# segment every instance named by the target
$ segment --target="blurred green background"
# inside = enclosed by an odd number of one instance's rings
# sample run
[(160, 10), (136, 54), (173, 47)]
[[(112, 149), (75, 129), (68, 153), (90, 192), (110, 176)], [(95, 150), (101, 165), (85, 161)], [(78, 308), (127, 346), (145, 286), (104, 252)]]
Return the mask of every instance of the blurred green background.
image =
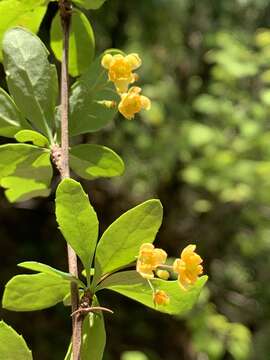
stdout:
[[(105, 144), (121, 154), (126, 163), (126, 174), (120, 179), (82, 182), (101, 220), (103, 230), (123, 212), (142, 201), (152, 197), (161, 198), (165, 212), (164, 221), (156, 243), (168, 251), (170, 256), (178, 256), (180, 250), (189, 243), (196, 243), (198, 252), (204, 259), (205, 270), (209, 277), (208, 288), (204, 291), (196, 308), (184, 318), (177, 318), (157, 313), (115, 294), (104, 292), (100, 303), (113, 309), (116, 315), (106, 315), (107, 341), (105, 360), (270, 360), (270, 354), (270, 274), (270, 29), (270, 3), (265, 0), (140, 0), (134, 1), (108, 0), (101, 9), (87, 13), (95, 30), (98, 53), (107, 48), (116, 47), (128, 52), (138, 52), (144, 61), (139, 73), (144, 94), (152, 98), (152, 109), (130, 122), (120, 117), (100, 132), (73, 140)], [(1, 189), (0, 208), (1, 263), (0, 283), (2, 292), (5, 283), (18, 271), (16, 263), (26, 260), (37, 260), (66, 270), (65, 243), (56, 228), (54, 213), (54, 196), (44, 200), (39, 199), (11, 206), (5, 199)], [(68, 309), (58, 306), (47, 311), (28, 313), (14, 313), (2, 310), (2, 317), (24, 336), (37, 360), (62, 360), (69, 341), (70, 321)], [(58, 6), (51, 2), (38, 34), (48, 46), (50, 24)], [(4, 76), (2, 68), (0, 82), (4, 87)], [(53, 185), (54, 189), (58, 180), (56, 176)]]

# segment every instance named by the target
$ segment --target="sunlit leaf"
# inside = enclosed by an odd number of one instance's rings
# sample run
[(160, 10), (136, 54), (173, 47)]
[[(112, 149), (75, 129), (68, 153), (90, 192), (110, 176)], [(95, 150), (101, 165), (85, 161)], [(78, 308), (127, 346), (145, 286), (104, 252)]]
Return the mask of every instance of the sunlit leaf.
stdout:
[(57, 276), (43, 273), (31, 275), (18, 275), (12, 278), (6, 285), (2, 303), (4, 308), (13, 311), (28, 311), (41, 310), (53, 306), (59, 302), (61, 302), (69, 290), (70, 286), (70, 282), (62, 279), (63, 278)]
[(21, 26), (25, 27), (31, 31), (35, 33), (38, 31), (42, 19), (45, 14), (46, 10), (46, 6), (43, 6), (49, 1), (39, 0), (0, 0), (0, 12), (1, 16), (0, 27), (0, 61), (2, 61), (2, 41), (5, 31), (12, 27), (17, 26)]
[(71, 179), (65, 179), (59, 185), (56, 192), (56, 215), (58, 224), (61, 231), (66, 240), (80, 258), (86, 269), (90, 269), (96, 245), (98, 234), (98, 220), (95, 212), (90, 203), (87, 195), (82, 188), (81, 184)]
[(102, 236), (98, 244), (96, 254), (96, 263), (98, 262), (103, 274), (112, 271), (135, 261), (137, 255), (138, 255), (140, 246), (144, 243), (152, 243), (154, 240), (162, 221), (163, 210), (160, 201), (153, 199), (154, 200), (149, 200), (131, 209), (122, 215), (109, 226)]
[(23, 115), (26, 118), (32, 123), (34, 130), (38, 130), (50, 138), (52, 137), (52, 130), (54, 127), (54, 114), (58, 90), (58, 86), (56, 70), (55, 66), (50, 64), (48, 60), (48, 51), (44, 45), (38, 37), (26, 30), (21, 28), (13, 28), (5, 33), (3, 41), (4, 66), (6, 71), (9, 90), (16, 104)]
[(38, 196), (48, 196), (50, 192), (49, 188), (52, 175), (52, 169), (50, 161), (50, 154), (49, 150), (42, 149), (28, 144), (9, 144), (0, 146), (0, 182), (1, 186), (7, 189), (5, 193), (9, 201), (13, 202), (18, 201), (23, 201)]
[(135, 271), (126, 271), (111, 275), (100, 284), (98, 290), (106, 288), (112, 290), (139, 302), (153, 309), (170, 314), (182, 314), (190, 310), (196, 302), (202, 288), (207, 280), (207, 276), (203, 276), (197, 280), (197, 281), (187, 292), (180, 287), (178, 281), (168, 281), (157, 279), (152, 280), (152, 284), (156, 290), (163, 290), (169, 295), (170, 299), (169, 305), (155, 306), (153, 300), (153, 294), (148, 282)]
[(47, 138), (40, 133), (37, 132), (32, 130), (22, 130), (18, 132), (17, 132), (15, 136), (15, 139), (19, 142), (31, 142), (35, 145), (41, 147), (47, 147), (49, 146), (49, 142)]
[(124, 170), (124, 164), (121, 158), (112, 150), (106, 147), (98, 145), (90, 144), (83, 144), (72, 147), (70, 151), (70, 165), (73, 171), (81, 177), (87, 179), (91, 179), (101, 177), (111, 177), (118, 176), (122, 174)]
[(32, 356), (31, 352), (27, 346), (22, 336), (17, 333), (13, 328), (9, 326), (2, 320), (0, 323), (0, 358), (4, 360), (32, 360)]

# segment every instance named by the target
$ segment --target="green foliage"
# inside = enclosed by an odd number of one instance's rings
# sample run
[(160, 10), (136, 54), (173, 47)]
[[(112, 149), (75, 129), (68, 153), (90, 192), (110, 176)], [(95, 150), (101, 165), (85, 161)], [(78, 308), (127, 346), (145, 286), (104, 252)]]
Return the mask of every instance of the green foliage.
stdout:
[(6, 285), (2, 302), (4, 308), (13, 311), (30, 311), (41, 310), (53, 306), (62, 301), (64, 297), (70, 289), (70, 281), (64, 280), (59, 276), (52, 275), (47, 273), (38, 273), (40, 274), (28, 275), (18, 275), (12, 278)]
[(161, 224), (163, 212), (161, 204), (159, 200), (148, 200), (123, 214), (109, 226), (102, 236), (98, 244), (96, 252), (96, 265), (99, 264), (102, 274), (114, 271), (134, 261), (139, 252), (140, 246), (144, 243), (151, 243), (153, 242)]
[(90, 205), (88, 197), (83, 190), (82, 186), (77, 182), (71, 179), (64, 179), (58, 187), (56, 194), (56, 216), (59, 227), (67, 242), (74, 250), (80, 258), (86, 270), (90, 269), (96, 245), (98, 234), (98, 220), (95, 212), (91, 205)]
[(22, 130), (18, 132), (17, 132), (15, 136), (15, 139), (19, 142), (31, 142), (35, 145), (41, 147), (49, 147), (49, 142), (47, 138), (41, 134), (35, 131), (31, 130)]
[(48, 196), (50, 192), (49, 188), (52, 175), (52, 170), (50, 162), (50, 154), (48, 150), (42, 149), (31, 145), (23, 144), (9, 144), (0, 146), (0, 180), (1, 186), (8, 190), (5, 191), (7, 197), (11, 202), (27, 200), (35, 196)]
[(23, 26), (27, 28), (33, 32), (37, 32), (43, 17), (46, 11), (46, 6), (42, 6), (48, 1), (40, 0), (5, 0), (1, 0), (0, 5), (0, 13), (5, 15), (1, 17), (0, 28), (0, 61), (2, 61), (2, 41), (4, 33), (10, 28), (16, 26)]
[(197, 300), (201, 290), (207, 280), (207, 276), (202, 277), (187, 291), (181, 289), (177, 280), (173, 281), (168, 281), (157, 279), (152, 280), (151, 282), (156, 290), (163, 290), (169, 295), (170, 301), (168, 305), (164, 306), (155, 306), (153, 299), (153, 292), (148, 282), (135, 271), (125, 271), (110, 276), (103, 281), (98, 288), (98, 290), (105, 289), (109, 289), (124, 295), (149, 307), (156, 310), (170, 314), (180, 315), (185, 313), (193, 307)]
[(0, 345), (0, 358), (7, 360), (33, 360), (31, 352), (28, 348), (22, 336), (21, 336), (13, 329), (4, 322), (2, 320), (0, 323), (0, 336), (1, 340)]
[(47, 59), (48, 55), (48, 51), (38, 37), (24, 29), (20, 28), (15, 28), (6, 32), (3, 41), (4, 64), (6, 73), (9, 90), (16, 104), (22, 113), (32, 124), (36, 128), (51, 139), (52, 137), (52, 131), (54, 124), (54, 114), (58, 89), (56, 70), (55, 66), (50, 64)]
[(122, 175), (124, 171), (124, 164), (122, 160), (115, 152), (108, 148), (103, 146), (91, 144), (83, 144), (72, 147), (70, 151), (70, 166), (73, 171), (78, 175), (83, 178), (89, 180), (100, 177), (113, 177)]
[(20, 130), (24, 127), (28, 127), (17, 108), (12, 98), (1, 88), (0, 89), (0, 134), (1, 136), (12, 137)]
[(119, 96), (115, 92), (113, 84), (108, 82), (108, 77), (107, 72), (101, 65), (101, 57), (98, 57), (91, 65), (88, 69), (71, 88), (70, 103), (70, 135), (72, 136), (96, 131), (102, 128), (110, 122), (117, 112), (117, 108), (108, 108), (102, 103), (104, 100), (117, 102), (119, 100)]
[[(91, 63), (94, 57), (95, 43), (94, 34), (90, 23), (87, 18), (82, 12), (75, 8), (72, 13), (72, 23), (70, 33), (70, 39), (69, 60), (69, 73), (73, 76), (77, 76), (84, 72), (88, 67)], [(57, 59), (61, 62), (62, 56), (62, 50), (63, 44), (62, 37), (62, 30), (60, 17), (58, 12), (53, 20), (51, 30), (51, 47)]]
[(61, 271), (50, 266), (45, 264), (33, 261), (29, 261), (25, 262), (22, 262), (17, 265), (23, 268), (39, 272), (60, 277), (64, 280), (70, 281), (71, 282), (75, 282), (80, 286), (84, 287), (84, 285), (80, 280), (68, 273)]

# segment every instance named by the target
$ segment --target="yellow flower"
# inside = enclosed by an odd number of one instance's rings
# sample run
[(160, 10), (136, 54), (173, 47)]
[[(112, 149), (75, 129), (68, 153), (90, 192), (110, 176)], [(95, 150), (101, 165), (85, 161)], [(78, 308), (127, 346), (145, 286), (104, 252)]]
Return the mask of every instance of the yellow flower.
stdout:
[(195, 283), (198, 278), (203, 272), (203, 266), (199, 264), (201, 264), (203, 260), (201, 258), (195, 251), (196, 247), (195, 245), (189, 245), (185, 247), (181, 254), (180, 259), (176, 259), (173, 264), (173, 269), (178, 275), (178, 280), (181, 287), (186, 290), (188, 286)]
[(138, 258), (136, 267), (136, 271), (144, 278), (149, 279), (154, 278), (154, 274), (153, 272), (156, 268), (158, 266), (165, 263), (167, 256), (166, 252), (164, 250), (157, 248), (155, 248), (153, 244), (149, 243), (145, 243), (141, 245)]
[(155, 292), (153, 296), (153, 300), (156, 305), (168, 305), (170, 301), (170, 299), (166, 292), (162, 290), (159, 290)]
[(114, 82), (115, 85), (118, 93), (125, 93), (128, 89), (128, 85), (134, 83), (137, 79), (137, 75), (131, 72), (141, 66), (141, 60), (138, 54), (130, 54), (126, 56), (119, 54), (113, 55), (109, 54), (105, 54), (102, 59), (101, 63), (104, 68), (108, 70), (108, 76), (110, 81)]
[(145, 96), (141, 95), (140, 96), (141, 88), (137, 87), (131, 87), (127, 93), (121, 95), (121, 100), (118, 106), (118, 110), (123, 116), (129, 120), (133, 118), (135, 114), (139, 112), (143, 109), (149, 110), (151, 107), (151, 103), (150, 99)]

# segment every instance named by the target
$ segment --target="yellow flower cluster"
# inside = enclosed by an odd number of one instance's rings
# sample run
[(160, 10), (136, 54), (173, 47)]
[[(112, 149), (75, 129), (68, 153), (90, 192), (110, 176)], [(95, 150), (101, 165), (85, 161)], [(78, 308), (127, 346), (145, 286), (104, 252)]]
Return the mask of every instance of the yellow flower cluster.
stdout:
[(165, 251), (161, 249), (155, 248), (153, 244), (149, 243), (144, 243), (140, 248), (140, 250), (139, 255), (137, 260), (136, 271), (143, 277), (147, 279), (151, 279), (154, 278), (154, 271), (159, 265), (164, 264), (167, 258), (167, 255)]
[[(154, 272), (160, 279), (169, 280), (170, 273), (166, 270), (162, 269), (163, 266), (178, 274), (178, 280), (180, 287), (184, 290), (188, 290), (189, 286), (195, 283), (200, 275), (203, 273), (202, 258), (195, 252), (196, 248), (195, 244), (186, 246), (180, 255), (180, 258), (175, 260), (172, 266), (164, 265), (168, 256), (165, 251), (161, 249), (155, 248), (153, 244), (145, 243), (140, 248), (139, 254), (136, 267), (137, 272), (144, 278), (149, 280), (154, 278)], [(153, 291), (153, 300), (155, 305), (167, 305), (170, 300), (168, 294), (162, 290)]]
[(151, 108), (151, 104), (150, 99), (145, 96), (141, 95), (140, 96), (141, 88), (137, 87), (131, 87), (129, 90), (129, 85), (134, 83), (138, 79), (138, 75), (132, 72), (141, 66), (141, 60), (138, 54), (130, 54), (126, 56), (119, 54), (113, 55), (109, 54), (105, 54), (102, 59), (101, 63), (104, 68), (108, 70), (108, 79), (113, 82), (115, 86), (117, 91), (121, 98), (121, 100), (118, 106), (119, 111), (125, 118), (129, 120), (133, 119), (135, 114), (139, 112), (143, 109), (148, 110)]

